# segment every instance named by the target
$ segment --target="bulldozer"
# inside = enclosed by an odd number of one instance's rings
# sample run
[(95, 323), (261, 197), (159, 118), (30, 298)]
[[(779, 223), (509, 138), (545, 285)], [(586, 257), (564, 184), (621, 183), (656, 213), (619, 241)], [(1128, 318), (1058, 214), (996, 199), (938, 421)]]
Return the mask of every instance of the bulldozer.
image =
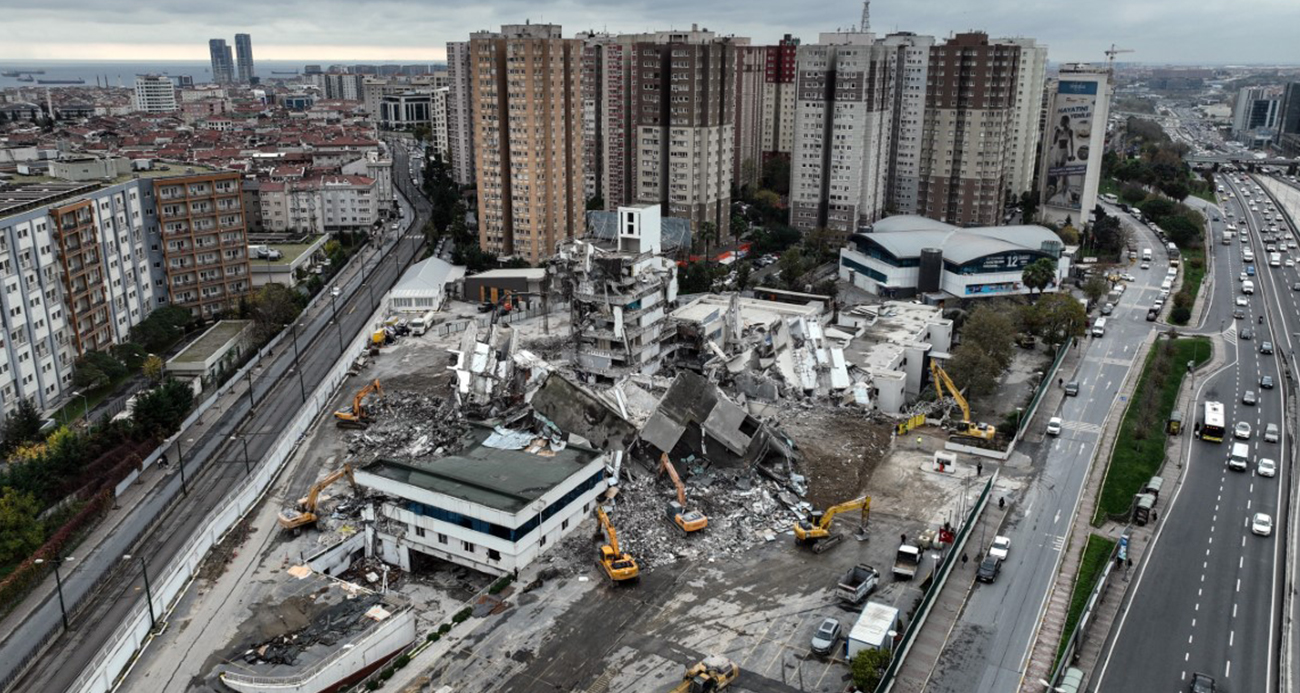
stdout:
[(810, 513), (808, 517), (795, 523), (794, 531), (797, 544), (809, 547), (816, 553), (821, 553), (842, 541), (844, 533), (838, 532), (832, 533), (830, 529), (836, 515), (857, 510), (861, 510), (861, 527), (858, 535), (865, 534), (870, 505), (870, 496), (865, 496), (836, 505), (823, 512)]
[(971, 412), (968, 402), (961, 394), (947, 373), (936, 361), (930, 360), (930, 369), (938, 398), (943, 400), (945, 388), (961, 409), (963, 418), (958, 424), (957, 431), (950, 437), (954, 440), (974, 442), (978, 444), (986, 444), (994, 441), (997, 431), (994, 426), (986, 423), (976, 423), (971, 420)]
[(364, 407), (364, 398), (373, 393), (383, 397), (383, 392), (379, 380), (376, 379), (357, 392), (350, 407), (335, 411), (336, 424), (339, 428), (364, 429), (370, 425), (370, 419)]
[(307, 495), (299, 500), (295, 507), (283, 509), (278, 515), (278, 521), (283, 529), (288, 530), (300, 531), (303, 527), (313, 525), (318, 519), (316, 512), (320, 494), (327, 488), (342, 478), (346, 478), (360, 496), (360, 490), (356, 484), (351, 465), (346, 463), (341, 469), (326, 476), (311, 486)]
[(615, 530), (603, 508), (598, 505), (596, 511), (598, 521), (609, 542), (602, 545), (599, 550), (599, 561), (602, 568), (609, 578), (617, 584), (625, 583), (636, 579), (639, 575), (639, 568), (632, 556), (620, 550)]
[(739, 667), (725, 656), (711, 655), (691, 667), (686, 668), (681, 683), (672, 689), (670, 693), (712, 693), (729, 687), (739, 677)]
[(676, 489), (677, 499), (668, 503), (667, 510), (667, 517), (684, 531), (690, 533), (705, 529), (708, 525), (708, 517), (696, 510), (686, 510), (685, 488), (674, 466), (669, 459), (667, 453), (663, 453), (661, 457), (660, 472), (667, 472)]

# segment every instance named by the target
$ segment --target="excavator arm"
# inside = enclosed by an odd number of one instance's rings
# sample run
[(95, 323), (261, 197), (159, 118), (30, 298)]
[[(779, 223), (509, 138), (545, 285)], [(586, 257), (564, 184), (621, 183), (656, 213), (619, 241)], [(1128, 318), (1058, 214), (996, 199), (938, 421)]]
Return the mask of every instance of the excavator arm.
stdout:
[(600, 524), (607, 537), (610, 547), (616, 555), (622, 553), (618, 544), (616, 531), (602, 507), (597, 504), (596, 513)]
[(947, 389), (962, 411), (964, 421), (971, 421), (971, 411), (967, 402), (944, 369), (938, 365), (937, 361), (931, 360), (930, 365), (931, 371), (936, 383), (936, 389), (939, 393), (940, 399), (944, 395), (939, 385), (940, 381)]
[(284, 529), (295, 529), (314, 523), (317, 519), (316, 512), (320, 494), (327, 488), (341, 479), (346, 477), (353, 487), (357, 488), (351, 464), (345, 464), (341, 469), (326, 476), (311, 486), (306, 497), (300, 499), (297, 508), (289, 508), (282, 511), (279, 515), (279, 522)]
[(678, 503), (685, 508), (685, 494), (684, 485), (679, 476), (674, 466), (669, 459), (667, 453), (662, 453), (661, 458), (661, 470), (667, 472), (676, 490)]
[(860, 498), (833, 506), (826, 511), (819, 524), (824, 529), (829, 528), (835, 516), (841, 513), (856, 510), (862, 510), (862, 521), (865, 522), (869, 513), (870, 501), (870, 497), (865, 496)]

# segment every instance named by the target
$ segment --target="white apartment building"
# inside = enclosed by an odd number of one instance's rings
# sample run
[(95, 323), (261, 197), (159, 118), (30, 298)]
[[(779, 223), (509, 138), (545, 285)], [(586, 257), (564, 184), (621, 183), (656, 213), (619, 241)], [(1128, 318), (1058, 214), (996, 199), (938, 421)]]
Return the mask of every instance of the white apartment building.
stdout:
[(442, 87), (432, 91), (430, 112), (431, 150), (439, 154), (443, 161), (448, 161), (450, 156), (448, 125), (448, 101), (450, 94), (450, 87)]
[(158, 75), (143, 75), (137, 77), (135, 81), (135, 110), (153, 113), (159, 113), (176, 111), (178, 107), (177, 103), (175, 86), (169, 77)]
[(821, 227), (849, 234), (883, 216), (887, 206), (886, 186), (889, 170), (891, 132), (894, 119), (896, 50), (876, 42), (873, 34), (858, 32), (821, 33), (817, 44), (799, 46), (796, 61), (797, 105), (791, 163), (790, 225), (805, 231)]
[(1035, 169), (1038, 161), (1038, 148), (1042, 139), (1041, 125), (1042, 105), (1046, 78), (1047, 46), (1038, 44), (1031, 38), (994, 39), (995, 43), (1011, 44), (1020, 47), (1019, 69), (1016, 74), (1015, 94), (1010, 126), (1009, 143), (1010, 150), (1006, 162), (1006, 178), (1008, 192), (1017, 199), (1023, 193), (1036, 189)]
[(447, 42), (447, 53), (449, 89), (447, 104), (447, 121), (448, 143), (451, 158), (453, 178), (459, 185), (473, 185), (475, 181), (474, 131), (471, 108), (472, 98), (471, 92), (472, 76), (469, 41)]
[(890, 34), (881, 40), (884, 45), (896, 51), (896, 85), (894, 107), (895, 118), (891, 135), (893, 151), (889, 181), (888, 199), (894, 213), (913, 214), (917, 212), (922, 142), (925, 118), (927, 79), (930, 49), (935, 43), (934, 37), (905, 33)]

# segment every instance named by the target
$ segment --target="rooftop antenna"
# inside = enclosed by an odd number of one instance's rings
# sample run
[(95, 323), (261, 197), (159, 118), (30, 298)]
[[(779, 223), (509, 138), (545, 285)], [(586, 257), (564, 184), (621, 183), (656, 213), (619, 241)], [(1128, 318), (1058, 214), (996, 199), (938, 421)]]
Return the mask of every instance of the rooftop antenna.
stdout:
[(861, 18), (861, 33), (868, 33), (870, 30), (869, 10), (870, 0), (864, 0)]

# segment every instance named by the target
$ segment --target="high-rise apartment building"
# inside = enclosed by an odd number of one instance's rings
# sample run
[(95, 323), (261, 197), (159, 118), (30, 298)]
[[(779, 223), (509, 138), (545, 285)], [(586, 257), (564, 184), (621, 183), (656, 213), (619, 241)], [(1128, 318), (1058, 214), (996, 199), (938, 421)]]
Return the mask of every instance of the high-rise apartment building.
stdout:
[(582, 61), (584, 192), (588, 200), (597, 199), (603, 202), (602, 209), (611, 210), (631, 203), (634, 195), (634, 184), (629, 150), (632, 144), (632, 100), (631, 75), (632, 37), (591, 32), (576, 35), (584, 44)]
[(1109, 75), (1105, 68), (1082, 64), (1066, 64), (1061, 66), (1058, 79), (1049, 97), (1042, 149), (1040, 192), (1042, 219), (1047, 222), (1087, 223), (1095, 206), (1100, 179), (1110, 99)]
[(923, 216), (961, 226), (995, 225), (1001, 223), (1008, 184), (1008, 161), (1013, 150), (1011, 145), (1021, 47), (1013, 44), (990, 42), (985, 32), (958, 33), (944, 43), (931, 48), (927, 80), (926, 107), (918, 191), (918, 210)]
[(711, 224), (721, 239), (729, 234), (735, 122), (736, 46), (747, 44), (747, 39), (714, 36), (713, 32), (693, 28), (689, 31), (667, 31), (633, 37), (631, 67), (632, 120), (635, 128), (630, 160), (635, 178), (635, 197), (637, 204), (661, 204), (669, 216), (689, 219), (698, 234), (705, 224)]
[(1240, 140), (1250, 146), (1257, 146), (1274, 137), (1281, 113), (1281, 100), (1275, 88), (1271, 87), (1252, 86), (1243, 88), (1238, 92), (1233, 115), (1232, 134)]
[(430, 125), (430, 149), (441, 157), (443, 161), (448, 161), (450, 156), (448, 137), (448, 126), (447, 122), (449, 87), (441, 87), (433, 90), (431, 94)]
[(235, 53), (237, 60), (237, 67), (238, 81), (245, 84), (252, 83), (255, 76), (254, 62), (250, 34), (240, 33), (235, 35)]
[(225, 84), (232, 83), (235, 78), (235, 67), (231, 49), (224, 39), (211, 39), (209, 43), (212, 83)]
[(460, 185), (466, 186), (475, 184), (474, 126), (471, 99), (472, 71), (468, 42), (447, 42), (448, 79), (450, 89), (447, 100), (447, 135), (453, 179)]
[(233, 172), (196, 173), (180, 177), (155, 179), (153, 194), (162, 241), (161, 260), (165, 268), (168, 299), (172, 304), (188, 308), (197, 316), (206, 318), (238, 308), (240, 300), (251, 292), (247, 247), (246, 224), (241, 191), (241, 175)]
[(1034, 39), (1024, 38), (994, 39), (994, 43), (1014, 45), (1020, 47), (1019, 67), (1016, 74), (1014, 101), (1009, 143), (1010, 149), (1006, 163), (1007, 169), (1007, 191), (1016, 200), (1024, 193), (1037, 189), (1036, 166), (1039, 159), (1038, 149), (1042, 139), (1042, 132), (1040, 128), (1041, 106), (1045, 87), (1047, 56), (1047, 46), (1038, 44)]
[(560, 25), (504, 25), (500, 33), (474, 33), (469, 42), (471, 90), (480, 247), (499, 256), (515, 255), (536, 264), (552, 256), (559, 242), (581, 234), (585, 207), (582, 138), (581, 41), (562, 38)]
[(1300, 82), (1291, 82), (1286, 85), (1280, 102), (1280, 108), (1277, 129), (1277, 144), (1285, 156), (1300, 156)]
[(796, 65), (796, 107), (791, 164), (790, 224), (804, 231), (822, 227), (845, 235), (882, 217), (887, 207), (887, 184), (895, 103), (897, 49), (876, 41), (872, 33), (854, 31), (821, 34), (817, 44), (798, 46)]
[(169, 77), (158, 75), (142, 75), (135, 78), (135, 110), (153, 113), (160, 113), (176, 111), (178, 107), (176, 97), (176, 88)]
[(796, 98), (795, 91), (796, 55), (800, 40), (786, 34), (775, 46), (738, 46), (738, 68), (736, 122), (736, 142), (734, 155), (733, 178), (742, 185), (757, 185), (765, 161), (778, 156), (789, 157), (792, 149)]
[(887, 208), (898, 214), (917, 214), (921, 155), (924, 127), (930, 50), (935, 42), (934, 37), (917, 35), (909, 32), (899, 32), (887, 36), (880, 42), (895, 52), (895, 80), (894, 121), (891, 132), (891, 154), (887, 179)]

